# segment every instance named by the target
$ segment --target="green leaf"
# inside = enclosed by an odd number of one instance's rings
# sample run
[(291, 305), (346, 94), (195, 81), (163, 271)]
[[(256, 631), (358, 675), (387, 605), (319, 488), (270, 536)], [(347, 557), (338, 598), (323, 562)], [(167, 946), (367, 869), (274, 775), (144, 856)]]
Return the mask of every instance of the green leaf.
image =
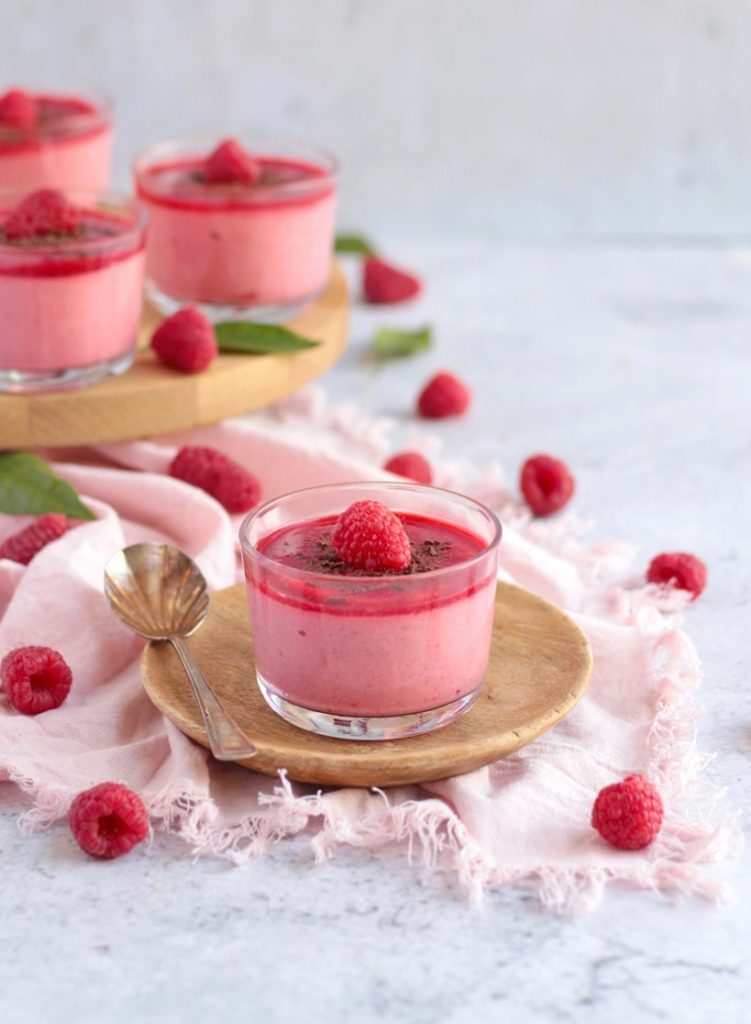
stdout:
[(219, 348), (223, 351), (259, 354), (287, 353), (303, 350), (318, 346), (320, 342), (305, 338), (281, 326), (237, 321), (216, 324), (214, 328), (216, 338)]
[(351, 254), (367, 256), (372, 256), (376, 254), (376, 250), (369, 241), (369, 240), (362, 236), (354, 234), (343, 234), (336, 237), (334, 248), (336, 253), (345, 254)]
[(429, 324), (415, 330), (400, 330), (388, 327), (379, 328), (374, 337), (372, 345), (372, 353), (374, 358), (379, 361), (410, 356), (429, 348), (432, 343), (432, 330)]
[(37, 457), (25, 452), (0, 452), (0, 512), (17, 515), (26, 514), (38, 515), (50, 512), (60, 512), (73, 519), (92, 520), (97, 518), (80, 500), (72, 487), (55, 475), (49, 466)]

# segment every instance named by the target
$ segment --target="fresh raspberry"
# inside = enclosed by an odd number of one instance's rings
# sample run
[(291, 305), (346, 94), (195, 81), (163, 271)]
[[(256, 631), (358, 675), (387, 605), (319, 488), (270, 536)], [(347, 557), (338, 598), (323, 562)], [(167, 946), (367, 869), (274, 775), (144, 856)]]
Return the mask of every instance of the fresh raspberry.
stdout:
[(707, 567), (699, 558), (692, 554), (683, 552), (662, 553), (651, 560), (647, 573), (648, 582), (658, 584), (672, 584), (678, 588), (690, 592), (694, 601), (702, 593), (706, 586), (707, 580)]
[(35, 519), (23, 529), (5, 539), (0, 545), (0, 559), (5, 558), (26, 565), (49, 543), (60, 538), (68, 530), (68, 522), (66, 516), (60, 513), (47, 513)]
[(261, 173), (261, 166), (233, 139), (227, 139), (220, 143), (213, 151), (206, 160), (203, 173), (204, 179), (208, 184), (231, 184), (236, 183), (251, 184), (258, 179)]
[(425, 418), (444, 418), (463, 414), (467, 409), (471, 400), (471, 393), (467, 386), (454, 375), (448, 372), (439, 372), (425, 385), (418, 398), (418, 410), (420, 415)]
[(149, 826), (147, 812), (140, 797), (124, 785), (112, 782), (103, 782), (77, 795), (71, 805), (69, 812), (69, 822), (72, 833), (82, 850), (92, 856), (103, 859), (114, 859), (127, 853), (148, 836)]
[(406, 451), (392, 456), (384, 465), (385, 470), (412, 480), (419, 483), (429, 485), (432, 481), (432, 469), (430, 464), (420, 453), (412, 451)]
[(35, 127), (38, 119), (38, 104), (32, 95), (22, 89), (13, 89), (0, 96), (0, 124), (9, 127), (23, 131), (30, 131)]
[(205, 491), (217, 500), (229, 513), (239, 513), (247, 511), (259, 502), (261, 493), (260, 483), (254, 475), (222, 453), (209, 447), (199, 446), (184, 446), (178, 451), (169, 468), (170, 475)]
[(593, 806), (591, 824), (609, 844), (619, 849), (638, 850), (647, 846), (655, 839), (661, 827), (664, 813), (662, 801), (656, 788), (641, 774), (630, 774), (621, 782), (603, 788), (598, 794)]
[(355, 568), (369, 572), (405, 569), (411, 561), (410, 543), (402, 523), (396, 514), (380, 502), (373, 500), (362, 500), (350, 505), (337, 519), (332, 536), (332, 544), (337, 555), (342, 561)]
[(72, 683), (72, 673), (62, 656), (51, 648), (40, 646), (24, 646), (10, 651), (0, 663), (0, 679), (9, 701), (16, 710), (27, 715), (35, 715), (59, 707), (66, 699)]
[(196, 307), (186, 307), (163, 321), (156, 329), (151, 339), (151, 346), (160, 360), (167, 365), (189, 373), (204, 371), (216, 357), (218, 349), (211, 321)]
[(573, 495), (575, 488), (575, 480), (565, 463), (549, 455), (541, 454), (529, 458), (523, 465), (520, 476), (520, 489), (525, 500), (534, 515), (540, 517), (551, 515), (565, 506)]
[(80, 222), (81, 211), (69, 202), (61, 192), (53, 189), (43, 189), (30, 194), (8, 214), (4, 225), (6, 238), (11, 241), (30, 239), (52, 235), (70, 235), (74, 234)]
[(396, 304), (412, 299), (421, 293), (422, 287), (420, 279), (414, 275), (398, 268), (374, 256), (365, 258), (363, 265), (362, 290), (366, 300), (371, 304)]

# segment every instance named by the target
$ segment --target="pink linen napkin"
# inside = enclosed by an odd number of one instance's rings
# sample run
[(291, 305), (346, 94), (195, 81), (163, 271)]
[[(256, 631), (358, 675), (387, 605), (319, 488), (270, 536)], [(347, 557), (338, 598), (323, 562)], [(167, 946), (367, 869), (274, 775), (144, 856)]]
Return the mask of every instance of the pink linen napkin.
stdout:
[[(368, 421), (348, 407), (327, 408), (317, 392), (296, 397), (269, 412), (149, 442), (68, 453), (55, 468), (81, 492), (99, 519), (77, 527), (39, 553), (27, 568), (0, 559), (0, 655), (21, 644), (45, 644), (60, 651), (73, 669), (74, 685), (64, 706), (32, 719), (17, 714), (0, 698), (0, 779), (14, 780), (30, 797), (30, 807), (19, 820), (22, 830), (45, 828), (64, 816), (74, 794), (103, 780), (122, 781), (143, 795), (155, 831), (180, 836), (195, 854), (222, 856), (238, 864), (263, 852), (268, 843), (309, 828), (316, 858), (330, 857), (341, 844), (374, 848), (400, 842), (425, 876), (438, 869), (454, 871), (463, 888), (476, 898), (484, 888), (515, 882), (534, 888), (545, 904), (563, 910), (596, 904), (607, 881), (622, 880), (639, 887), (719, 896), (723, 886), (702, 866), (737, 852), (739, 841), (732, 817), (702, 775), (695, 734), (700, 667), (692, 644), (670, 616), (684, 604), (681, 595), (646, 586), (624, 575), (630, 551), (624, 544), (582, 545), (574, 519), (562, 517), (551, 524), (532, 523), (504, 494), (496, 465), (482, 472), (435, 458), (438, 484), (471, 493), (498, 508), (505, 522), (501, 577), (537, 592), (572, 613), (587, 635), (594, 653), (594, 675), (584, 699), (558, 727), (513, 756), (459, 778), (387, 791), (347, 789), (326, 792), (216, 762), (157, 712), (142, 690), (138, 665), (142, 643), (114, 620), (102, 592), (102, 569), (111, 552), (137, 540), (164, 539), (184, 549), (197, 561), (213, 589), (229, 586), (240, 577), (235, 541), (237, 522), (207, 495), (164, 474), (178, 444), (211, 444), (244, 464), (260, 478), (265, 498), (314, 483), (389, 478), (379, 467), (388, 448), (388, 424)], [(648, 850), (630, 854), (609, 848), (588, 825), (596, 791), (632, 771), (643, 771), (660, 786), (667, 818), (658, 840)], [(0, 515), (0, 540), (19, 528), (19, 520)]]

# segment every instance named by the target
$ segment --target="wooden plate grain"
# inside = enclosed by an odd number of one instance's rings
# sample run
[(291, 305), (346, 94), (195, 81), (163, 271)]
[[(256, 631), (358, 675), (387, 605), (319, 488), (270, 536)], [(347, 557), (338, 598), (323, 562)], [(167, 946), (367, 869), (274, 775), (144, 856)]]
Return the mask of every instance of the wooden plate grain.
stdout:
[[(196, 660), (210, 679), (228, 708), (259, 750), (257, 756), (239, 764), (270, 776), (285, 768), (291, 779), (314, 784), (345, 786), (388, 786), (434, 780), (465, 773), (510, 754), (550, 729), (574, 707), (586, 688), (591, 669), (591, 654), (586, 638), (574, 622), (552, 604), (514, 585), (498, 584), (489, 673), (484, 691), (472, 709), (453, 724), (426, 735), (391, 741), (361, 742), (322, 737), (289, 725), (268, 707), (256, 686), (252, 644), (244, 585), (213, 594), (207, 621), (189, 641)], [(207, 747), (208, 741), (192, 692), (176, 656), (169, 644), (151, 643), (141, 659), (145, 689), (156, 707), (188, 736)]]
[(206, 372), (188, 375), (161, 365), (145, 346), (161, 318), (153, 308), (145, 304), (139, 335), (139, 353), (132, 367), (123, 376), (111, 377), (92, 387), (30, 395), (13, 394), (0, 396), (0, 439), (4, 448), (64, 447), (133, 439), (205, 425), (267, 405), (299, 389), (336, 363), (347, 342), (349, 313), (346, 280), (340, 268), (334, 265), (326, 293), (286, 326), (321, 343), (317, 348), (289, 354), (254, 356), (222, 353)]

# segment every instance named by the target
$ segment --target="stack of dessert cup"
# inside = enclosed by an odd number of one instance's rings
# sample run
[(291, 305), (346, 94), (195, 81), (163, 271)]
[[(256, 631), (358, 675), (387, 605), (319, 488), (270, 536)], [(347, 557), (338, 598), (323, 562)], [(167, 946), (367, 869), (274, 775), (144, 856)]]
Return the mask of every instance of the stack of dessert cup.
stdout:
[[(128, 368), (134, 357), (143, 293), (163, 315), (194, 305), (212, 320), (284, 321), (322, 294), (330, 277), (337, 185), (337, 161), (318, 147), (269, 136), (162, 143), (143, 152), (134, 162), (135, 197), (108, 191), (113, 131), (112, 104), (98, 97), (14, 89), (0, 96), (0, 392), (26, 393), (89, 385)], [(251, 511), (241, 526), (240, 538), (254, 639), (257, 683), (270, 708), (294, 725), (329, 736), (369, 740), (403, 738), (446, 725), (468, 710), (480, 694), (488, 665), (494, 610), (500, 525), (491, 510), (466, 497), (419, 484), (382, 482), (321, 487), (278, 497)]]

